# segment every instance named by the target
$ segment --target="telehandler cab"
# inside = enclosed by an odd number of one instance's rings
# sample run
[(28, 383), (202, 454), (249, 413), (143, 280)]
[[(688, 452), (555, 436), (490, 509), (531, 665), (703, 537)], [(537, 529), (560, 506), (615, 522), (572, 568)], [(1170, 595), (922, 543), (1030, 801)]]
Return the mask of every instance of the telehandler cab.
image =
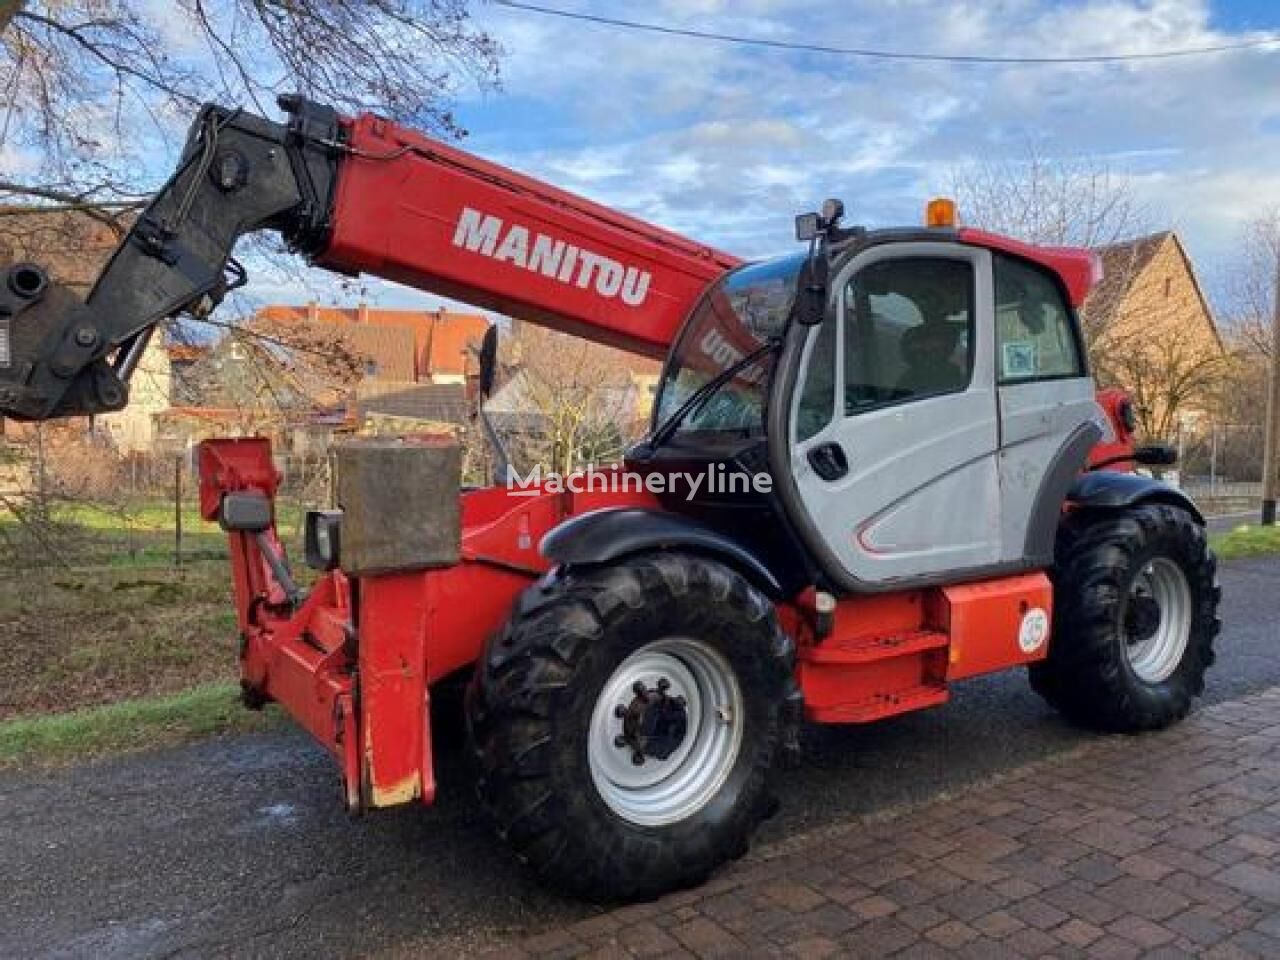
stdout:
[[(1091, 382), (1076, 313), (1099, 274), (1086, 250), (1040, 248), (958, 225), (950, 202), (931, 203), (925, 227), (875, 231), (843, 226), (838, 202), (796, 220), (802, 252), (750, 264), (367, 114), (354, 119), (290, 96), (283, 124), (211, 105), (200, 113), (177, 171), (136, 223), (83, 304), (32, 263), (10, 266), (0, 298), (0, 414), (34, 421), (119, 409), (148, 336), (167, 317), (207, 314), (245, 274), (229, 254), (242, 233), (269, 228), (322, 268), (378, 275), (666, 360), (649, 433), (601, 483), (460, 489), (458, 447), (450, 438), (351, 441), (336, 450), (338, 508), (307, 516), (306, 559), (322, 573), (308, 591), (297, 586), (274, 526), (273, 496), (281, 480), (266, 439), (219, 440), (200, 445), (201, 511), (228, 531), (246, 704), (280, 703), (335, 756), (350, 810), (433, 802), (435, 739), (468, 736), (477, 761), (479, 798), (520, 858), (557, 887), (597, 900), (647, 897), (698, 881), (743, 851), (771, 804), (779, 753), (794, 753), (799, 722), (860, 723), (945, 702), (955, 680), (1025, 666), (1035, 689), (1073, 722), (1114, 732), (1158, 729), (1186, 715), (1212, 661), (1219, 594), (1200, 512), (1181, 492), (1128, 470), (1167, 454), (1134, 447), (1129, 401)], [(442, 683), (470, 674), (466, 729), (432, 729), (430, 700)]]

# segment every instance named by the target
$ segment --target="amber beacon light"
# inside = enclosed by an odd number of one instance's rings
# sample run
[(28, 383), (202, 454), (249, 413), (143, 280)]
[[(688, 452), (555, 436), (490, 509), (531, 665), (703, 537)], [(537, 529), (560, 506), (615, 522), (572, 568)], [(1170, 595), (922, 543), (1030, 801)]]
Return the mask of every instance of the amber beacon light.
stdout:
[(929, 201), (926, 207), (926, 227), (938, 227), (955, 228), (958, 224), (956, 204), (954, 200), (947, 198), (936, 198)]

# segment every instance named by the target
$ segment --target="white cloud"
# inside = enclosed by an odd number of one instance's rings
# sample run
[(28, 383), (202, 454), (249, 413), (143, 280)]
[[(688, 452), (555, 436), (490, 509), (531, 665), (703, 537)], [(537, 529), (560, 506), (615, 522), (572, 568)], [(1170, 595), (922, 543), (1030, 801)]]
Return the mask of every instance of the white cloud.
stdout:
[[(1143, 185), (1160, 201), (1159, 183), (1175, 184), (1203, 168), (1224, 176), (1221, 146), (1246, 144), (1254, 156), (1280, 147), (1280, 130), (1264, 130), (1263, 118), (1280, 116), (1280, 51), (1266, 50), (1119, 66), (992, 67), (889, 63), (698, 42), (496, 11), (489, 21), (510, 49), (506, 88), (556, 117), (557, 145), (542, 145), (535, 125), (493, 132), (474, 119), (475, 146), (499, 145), (502, 160), (681, 229), (696, 229), (709, 240), (759, 251), (785, 239), (794, 209), (780, 209), (783, 203), (811, 203), (831, 192), (843, 192), (853, 209), (868, 218), (911, 213), (948, 168), (975, 156), (1015, 149), (1029, 140), (1047, 142), (1063, 153), (1108, 156), (1116, 167), (1150, 179)], [(822, 43), (925, 51), (1055, 56), (1163, 50), (1242, 39), (1214, 28), (1209, 6), (1199, 0), (1089, 0), (1064, 6), (1034, 1), (936, 3), (914, 0), (891, 3), (666, 1), (631, 16), (680, 26)], [(1187, 230), (1205, 231), (1206, 249), (1220, 244), (1239, 205), (1221, 205), (1184, 219)], [(617, 14), (616, 6), (579, 4), (579, 8)]]
[[(1259, 209), (1280, 204), (1280, 178), (1269, 159), (1280, 152), (1280, 50), (1269, 49), (1140, 64), (1033, 67), (886, 62), (713, 43), (613, 29), (490, 7), (480, 13), (507, 50), (503, 92), (462, 103), (462, 119), (472, 131), (469, 150), (741, 254), (758, 255), (790, 249), (792, 216), (832, 195), (845, 198), (853, 220), (878, 225), (918, 222), (924, 199), (947, 185), (950, 169), (974, 158), (1020, 151), (1031, 141), (1064, 155), (1104, 157), (1155, 210), (1184, 232), (1189, 248), (1210, 267), (1228, 255), (1241, 221)], [(1043, 0), (971, 0), (942, 4), (929, 0), (850, 0), (662, 0), (649, 6), (566, 0), (557, 6), (705, 30), (823, 44), (917, 51), (1047, 56), (1140, 52), (1216, 44), (1256, 35), (1223, 32), (1205, 0), (1081, 0), (1065, 5)]]

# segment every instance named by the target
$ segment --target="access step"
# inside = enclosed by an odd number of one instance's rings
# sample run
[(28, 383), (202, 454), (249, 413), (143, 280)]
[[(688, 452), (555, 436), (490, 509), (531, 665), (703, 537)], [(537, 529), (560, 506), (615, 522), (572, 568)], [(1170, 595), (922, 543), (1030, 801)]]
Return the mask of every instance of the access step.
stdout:
[(949, 636), (945, 633), (926, 630), (918, 630), (885, 635), (848, 638), (828, 638), (820, 643), (802, 648), (799, 652), (800, 659), (814, 664), (863, 664), (896, 657), (913, 655), (930, 650), (944, 648), (949, 645)]
[(808, 719), (820, 723), (865, 723), (891, 716), (941, 704), (947, 701), (949, 694), (945, 685), (928, 683), (884, 693), (878, 693), (859, 701), (832, 704), (820, 707), (810, 706), (807, 711)]

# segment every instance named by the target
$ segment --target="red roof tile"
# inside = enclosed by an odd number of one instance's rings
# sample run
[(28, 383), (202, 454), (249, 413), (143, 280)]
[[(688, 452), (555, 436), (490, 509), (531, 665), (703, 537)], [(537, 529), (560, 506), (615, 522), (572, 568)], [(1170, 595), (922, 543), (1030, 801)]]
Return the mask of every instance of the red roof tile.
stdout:
[(430, 311), (376, 308), (372, 307), (342, 308), (309, 304), (305, 305), (274, 305), (263, 307), (258, 314), (261, 319), (290, 322), (313, 322), (343, 327), (406, 328), (412, 332), (414, 369), (413, 375), (401, 379), (428, 379), (434, 376), (461, 376), (474, 366), (469, 345), (478, 346), (490, 322), (484, 315), (454, 312), (445, 310)]

